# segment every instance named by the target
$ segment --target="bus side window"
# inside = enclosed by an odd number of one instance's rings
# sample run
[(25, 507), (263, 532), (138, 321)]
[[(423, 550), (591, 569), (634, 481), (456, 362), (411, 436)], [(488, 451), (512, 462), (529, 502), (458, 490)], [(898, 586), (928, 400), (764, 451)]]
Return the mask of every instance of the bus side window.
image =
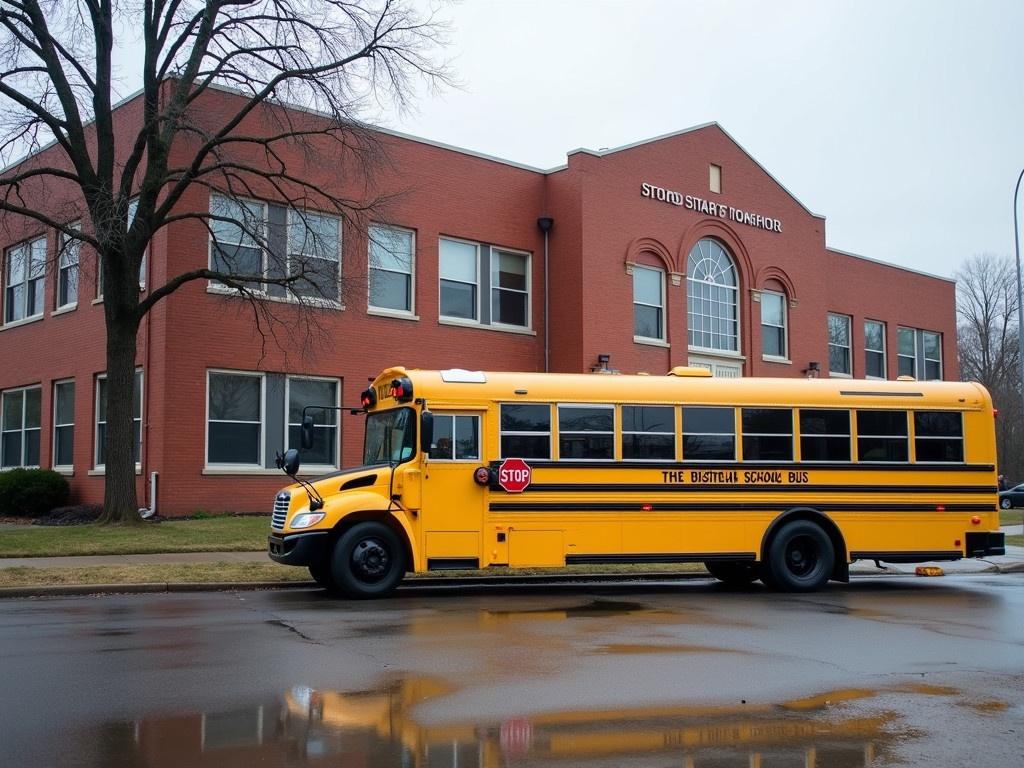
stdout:
[(683, 441), (683, 459), (688, 461), (699, 460), (735, 461), (736, 457), (735, 412), (733, 408), (716, 407), (688, 406), (683, 408), (682, 419)]
[(502, 458), (513, 457), (528, 459), (551, 459), (551, 409), (549, 404), (501, 404), (500, 409), (500, 449)]
[(907, 411), (880, 411), (858, 410), (856, 414), (857, 424), (858, 462), (879, 462), (898, 463), (907, 462), (909, 458)]
[(822, 462), (849, 462), (851, 458), (850, 412), (845, 410), (829, 409), (801, 409), (799, 413), (801, 461)]
[(918, 411), (914, 413), (915, 431), (915, 458), (917, 462), (952, 463), (964, 463), (964, 453), (962, 412)]
[(777, 408), (742, 408), (743, 460), (748, 461), (793, 461), (793, 414), (791, 409)]
[(460, 461), (479, 460), (480, 453), (479, 449), (480, 417), (474, 414), (442, 414), (434, 413), (434, 440), (430, 452), (430, 459), (435, 460)]
[(559, 428), (559, 459), (578, 460), (610, 460), (614, 458), (614, 405), (565, 405), (559, 404), (558, 408)]
[(623, 460), (675, 460), (675, 418), (673, 406), (644, 406), (622, 405), (622, 422), (621, 447)]

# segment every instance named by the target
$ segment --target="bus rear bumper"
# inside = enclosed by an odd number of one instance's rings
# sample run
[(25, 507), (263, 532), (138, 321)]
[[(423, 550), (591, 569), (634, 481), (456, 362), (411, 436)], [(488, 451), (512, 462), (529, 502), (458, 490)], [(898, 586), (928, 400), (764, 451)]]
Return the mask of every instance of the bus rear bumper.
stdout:
[(268, 554), (271, 559), (281, 564), (300, 566), (308, 566), (312, 564), (322, 562), (328, 553), (329, 531), (315, 531), (313, 532), (290, 535), (272, 534), (268, 536)]
[(1003, 531), (990, 532), (969, 532), (965, 533), (966, 551), (966, 557), (981, 558), (991, 556), (1005, 555), (1005, 535)]

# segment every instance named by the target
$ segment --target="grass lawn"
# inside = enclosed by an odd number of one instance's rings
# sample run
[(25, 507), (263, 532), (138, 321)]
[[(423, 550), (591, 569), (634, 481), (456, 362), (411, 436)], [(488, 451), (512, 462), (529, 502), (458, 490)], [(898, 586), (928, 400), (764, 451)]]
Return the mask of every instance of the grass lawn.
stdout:
[(229, 551), (260, 551), (266, 547), (266, 538), (270, 530), (270, 516), (231, 517), (231, 516), (198, 520), (183, 520), (123, 526), (104, 526), (92, 525), (49, 527), (37, 526), (0, 530), (0, 557), (31, 557)]
[(1024, 521), (1024, 509), (1013, 509), (1009, 510), (1000, 510), (1000, 525), (1004, 526), (1009, 525), (1021, 525)]
[(1024, 547), (1024, 535), (1009, 535), (1005, 537), (1005, 541), (1006, 545), (1016, 546), (1020, 547)]

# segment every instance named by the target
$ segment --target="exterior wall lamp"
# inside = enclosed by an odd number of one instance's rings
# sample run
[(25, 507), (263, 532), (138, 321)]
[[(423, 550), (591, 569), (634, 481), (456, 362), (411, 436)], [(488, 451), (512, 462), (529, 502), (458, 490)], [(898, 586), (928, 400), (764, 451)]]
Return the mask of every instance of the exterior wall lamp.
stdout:
[(820, 375), (820, 362), (816, 361), (810, 361), (807, 367), (802, 371), (808, 379), (818, 378)]
[(610, 368), (610, 354), (606, 353), (602, 353), (597, 355), (597, 363), (591, 367), (591, 372), (594, 373), (610, 374), (619, 372)]

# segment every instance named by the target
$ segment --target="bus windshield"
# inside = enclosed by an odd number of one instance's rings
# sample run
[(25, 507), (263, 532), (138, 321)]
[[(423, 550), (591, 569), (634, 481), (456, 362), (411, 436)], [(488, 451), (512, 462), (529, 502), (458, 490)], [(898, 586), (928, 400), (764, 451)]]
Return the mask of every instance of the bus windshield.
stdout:
[(415, 453), (415, 422), (413, 408), (400, 408), (368, 414), (365, 431), (363, 465), (370, 465), (388, 463), (400, 463), (411, 459)]

